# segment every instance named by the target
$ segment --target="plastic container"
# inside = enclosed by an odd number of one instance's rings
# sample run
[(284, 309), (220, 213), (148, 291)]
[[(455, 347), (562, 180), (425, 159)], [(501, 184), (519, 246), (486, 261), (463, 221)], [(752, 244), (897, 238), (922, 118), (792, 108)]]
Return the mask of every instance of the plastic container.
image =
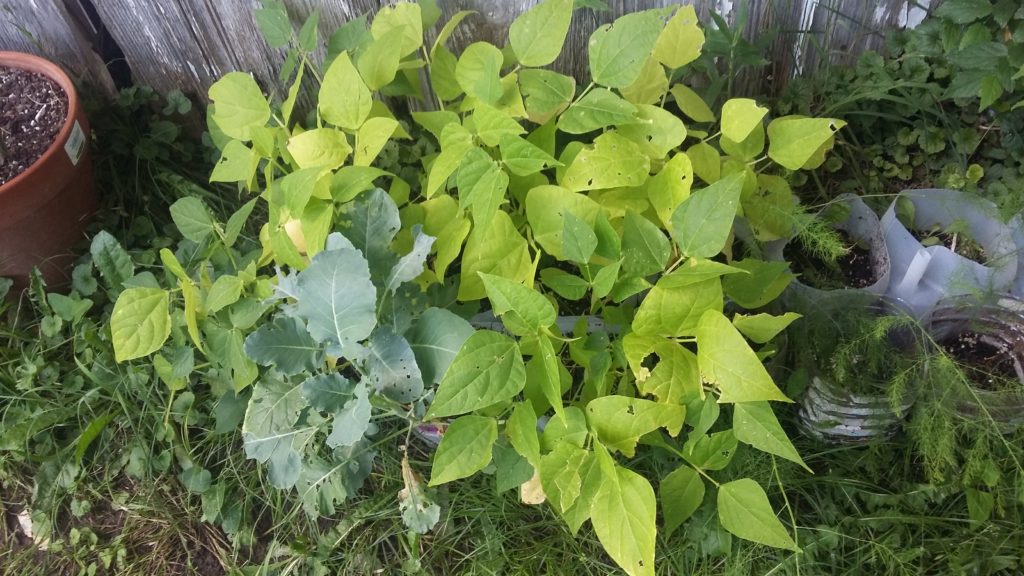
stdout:
[(960, 297), (941, 301), (926, 319), (926, 326), (930, 337), (938, 344), (957, 337), (961, 333), (970, 332), (978, 335), (981, 342), (999, 351), (1011, 363), (1018, 386), (1002, 390), (991, 390), (980, 387), (970, 380), (962, 390), (945, 390), (935, 391), (954, 404), (954, 408), (961, 416), (974, 419), (991, 419), (1007, 432), (1024, 422), (1024, 301), (1010, 297), (993, 298), (983, 302), (970, 297)]
[(913, 405), (912, 396), (903, 397), (894, 409), (891, 399), (885, 395), (860, 395), (845, 391), (829, 381), (814, 375), (801, 401), (799, 416), (803, 428), (811, 435), (821, 440), (838, 443), (857, 443), (890, 436), (900, 429)]
[(868, 360), (864, 360), (863, 369), (856, 365), (847, 367), (847, 372), (857, 372), (837, 382), (835, 361), (845, 344), (863, 338), (862, 330), (874, 329), (874, 319), (901, 315), (905, 321), (896, 323), (887, 330), (885, 346), (893, 348), (876, 361), (887, 367), (892, 359), (910, 359), (907, 369), (924, 372), (926, 364), (920, 356), (926, 348), (925, 339), (919, 324), (895, 303), (877, 295), (852, 290), (833, 292), (823, 299), (811, 293), (802, 293), (793, 308), (804, 315), (802, 327), (790, 335), (795, 368), (805, 370), (809, 376), (808, 386), (800, 399), (799, 419), (803, 428), (813, 437), (833, 443), (857, 443), (891, 435), (899, 429), (911, 409), (916, 391), (917, 380), (911, 377), (897, 394), (890, 388), (891, 378), (872, 369)]
[[(857, 196), (850, 194), (841, 194), (836, 200), (845, 204), (849, 209), (849, 215), (844, 221), (835, 225), (836, 229), (841, 230), (858, 241), (867, 243), (870, 255), (870, 264), (877, 279), (874, 283), (863, 288), (850, 288), (844, 289), (879, 295), (885, 294), (889, 286), (891, 269), (886, 242), (877, 215)], [(780, 261), (785, 260), (784, 251), (791, 239), (785, 239), (766, 243), (765, 254), (767, 260)], [(836, 290), (819, 289), (803, 283), (797, 278), (788, 286), (787, 291), (802, 292), (812, 295), (824, 296)]]
[(960, 295), (1008, 292), (1015, 281), (1017, 270), (1017, 250), (1010, 228), (999, 219), (995, 204), (954, 190), (924, 189), (902, 192), (899, 196), (910, 200), (914, 207), (914, 229), (929, 229), (936, 226), (943, 229), (960, 224), (984, 250), (987, 260), (983, 263), (970, 260), (941, 245), (924, 247), (897, 218), (897, 201), (893, 202), (880, 221), (889, 252), (892, 272), (888, 295), (901, 303), (917, 318), (924, 318), (941, 299)]
[(1017, 264), (1016, 277), (1010, 290), (1011, 295), (1015, 298), (1020, 299), (1024, 298), (1024, 214), (1018, 214), (1008, 223), (1017, 251)]
[(48, 77), (64, 90), (68, 99), (68, 115), (54, 141), (39, 159), (24, 171), (0, 187), (0, 276), (14, 279), (16, 289), (25, 287), (32, 267), (39, 266), (48, 285), (61, 286), (69, 282), (69, 268), (73, 260), (71, 247), (83, 238), (86, 225), (97, 206), (89, 150), (90, 135), (88, 122), (71, 80), (57, 65), (36, 56), (13, 52), (0, 52), (0, 66), (29, 70)]

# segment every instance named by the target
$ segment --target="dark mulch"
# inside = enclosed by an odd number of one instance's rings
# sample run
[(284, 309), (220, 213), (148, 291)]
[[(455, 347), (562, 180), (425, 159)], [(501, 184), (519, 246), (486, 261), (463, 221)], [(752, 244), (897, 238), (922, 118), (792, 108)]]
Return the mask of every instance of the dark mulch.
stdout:
[(974, 385), (983, 390), (1002, 390), (1007, 380), (1016, 381), (1017, 377), (1012, 356), (1005, 350), (986, 342), (978, 333), (967, 331), (943, 340), (940, 344), (947, 354), (956, 360)]
[(23, 70), (0, 66), (0, 186), (24, 171), (43, 155), (57, 136), (67, 116), (68, 110), (67, 96), (59, 86), (51, 80), (41, 75)]
[(868, 287), (878, 281), (878, 275), (872, 263), (870, 250), (864, 247), (843, 230), (836, 230), (848, 251), (833, 263), (827, 262), (805, 250), (799, 241), (788, 244), (784, 250), (784, 257), (790, 264), (793, 272), (801, 275), (800, 281), (815, 288), (824, 289), (833, 289), (846, 287), (859, 289)]

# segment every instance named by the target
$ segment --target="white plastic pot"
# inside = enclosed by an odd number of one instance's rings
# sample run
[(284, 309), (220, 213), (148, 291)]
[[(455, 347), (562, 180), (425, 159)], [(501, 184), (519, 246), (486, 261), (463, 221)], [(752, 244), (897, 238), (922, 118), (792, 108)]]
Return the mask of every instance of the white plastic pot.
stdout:
[(1020, 299), (1024, 298), (1024, 213), (1015, 216), (1008, 224), (1017, 250), (1017, 264), (1016, 277), (1010, 291), (1013, 297)]
[[(877, 279), (872, 285), (862, 288), (848, 288), (854, 290), (871, 294), (882, 295), (886, 293), (890, 284), (891, 267), (886, 242), (877, 215), (858, 197), (852, 194), (842, 194), (836, 198), (837, 202), (845, 203), (849, 208), (849, 215), (846, 220), (836, 225), (836, 229), (846, 232), (850, 237), (868, 244), (871, 259), (870, 264)], [(783, 239), (767, 243), (764, 248), (766, 260), (781, 261), (785, 260), (784, 249), (792, 239)], [(834, 291), (815, 288), (800, 282), (799, 278), (792, 282), (787, 290), (806, 293), (811, 296), (818, 295), (824, 296)]]
[(880, 221), (889, 252), (892, 273), (888, 295), (906, 307), (915, 318), (922, 318), (943, 298), (959, 295), (1008, 292), (1017, 275), (1017, 250), (1010, 228), (1002, 222), (993, 203), (953, 190), (923, 189), (903, 192), (898, 196), (909, 199), (914, 205), (914, 229), (927, 229), (937, 226), (944, 229), (962, 221), (971, 236), (985, 251), (987, 262), (979, 263), (959, 255), (944, 246), (923, 246), (899, 220), (896, 214), (897, 201), (893, 202)]

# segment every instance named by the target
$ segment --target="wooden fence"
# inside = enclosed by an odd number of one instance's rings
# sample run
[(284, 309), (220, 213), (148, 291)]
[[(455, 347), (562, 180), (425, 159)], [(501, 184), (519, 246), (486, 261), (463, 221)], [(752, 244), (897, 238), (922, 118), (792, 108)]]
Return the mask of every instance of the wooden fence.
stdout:
[[(135, 82), (152, 86), (162, 94), (176, 88), (202, 101), (210, 84), (226, 72), (240, 70), (251, 72), (269, 92), (281, 91), (276, 78), (285, 53), (266, 46), (252, 15), (260, 0), (0, 0), (0, 50), (21, 50), (45, 55), (65, 66), (74, 76), (109, 94), (116, 86), (97, 51), (96, 35), (105, 30), (122, 50)], [(850, 60), (864, 50), (882, 48), (885, 29), (918, 23), (941, 0), (684, 0), (694, 5), (704, 26), (713, 26), (709, 11), (715, 10), (734, 26), (743, 7), (749, 15), (742, 34), (755, 41), (769, 30), (780, 31), (768, 50), (770, 64), (742, 79), (745, 92), (772, 92), (799, 70), (812, 68), (825, 57), (833, 61)], [(485, 40), (502, 45), (512, 19), (539, 0), (439, 0), (443, 21), (459, 10), (474, 10), (478, 13), (463, 22), (452, 37), (455, 51), (473, 41)], [(679, 3), (666, 0), (608, 0), (608, 12), (577, 11), (563, 54), (553, 67), (582, 80), (587, 76), (586, 43), (593, 29), (627, 12)], [(372, 14), (387, 0), (284, 0), (296, 26), (315, 8), (321, 9), (320, 38), (326, 38), (338, 26), (363, 13)]]

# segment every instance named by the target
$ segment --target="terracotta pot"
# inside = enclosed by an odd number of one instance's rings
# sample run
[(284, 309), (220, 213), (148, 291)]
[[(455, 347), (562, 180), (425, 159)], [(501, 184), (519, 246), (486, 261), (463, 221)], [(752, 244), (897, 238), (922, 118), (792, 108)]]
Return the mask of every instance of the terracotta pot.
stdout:
[(68, 284), (73, 257), (70, 248), (84, 237), (84, 230), (97, 205), (89, 151), (89, 126), (81, 103), (70, 78), (54, 63), (32, 55), (13, 52), (0, 52), (0, 66), (29, 70), (47, 77), (63, 89), (68, 98), (68, 114), (55, 140), (39, 159), (26, 170), (0, 187), (0, 277), (14, 278), (16, 288), (25, 287), (32, 267), (39, 266), (49, 286), (59, 286)]

